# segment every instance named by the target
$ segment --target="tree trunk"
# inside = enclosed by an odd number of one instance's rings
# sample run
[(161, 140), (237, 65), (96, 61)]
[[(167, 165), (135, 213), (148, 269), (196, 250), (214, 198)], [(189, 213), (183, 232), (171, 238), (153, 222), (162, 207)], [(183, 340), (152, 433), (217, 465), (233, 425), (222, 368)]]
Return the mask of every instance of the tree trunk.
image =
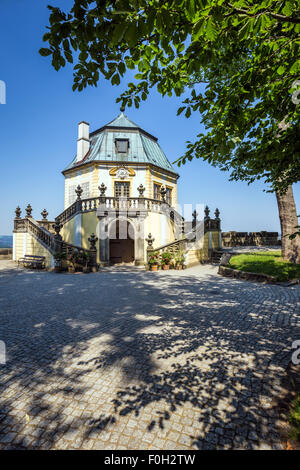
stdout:
[(278, 206), (281, 229), (282, 251), (282, 255), (284, 259), (294, 263), (300, 264), (300, 237), (298, 236), (291, 241), (288, 236), (292, 234), (298, 229), (294, 228), (298, 225), (298, 221), (292, 186), (290, 185), (286, 193), (284, 194), (276, 193), (277, 202)]

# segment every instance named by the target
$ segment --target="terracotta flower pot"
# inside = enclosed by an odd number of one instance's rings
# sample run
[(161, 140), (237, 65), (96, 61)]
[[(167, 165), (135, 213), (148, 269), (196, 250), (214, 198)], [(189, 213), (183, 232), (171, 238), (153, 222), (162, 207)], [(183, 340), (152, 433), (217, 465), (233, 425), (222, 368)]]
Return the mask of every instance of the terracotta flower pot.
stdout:
[(167, 264), (163, 265), (163, 267), (164, 270), (169, 270), (170, 268), (171, 267)]
[(75, 273), (75, 268), (71, 266), (68, 267), (68, 272), (71, 273)]
[(181, 270), (182, 269), (182, 265), (180, 264), (181, 265), (176, 265), (176, 270)]
[(157, 271), (158, 269), (158, 265), (151, 265), (151, 271)]

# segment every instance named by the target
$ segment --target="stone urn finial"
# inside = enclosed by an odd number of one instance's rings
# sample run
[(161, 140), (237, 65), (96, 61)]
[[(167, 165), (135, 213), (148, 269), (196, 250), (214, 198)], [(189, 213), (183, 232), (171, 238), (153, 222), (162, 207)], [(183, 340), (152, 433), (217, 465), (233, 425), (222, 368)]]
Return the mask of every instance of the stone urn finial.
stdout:
[(58, 221), (55, 221), (55, 222), (52, 226), (55, 232), (55, 238), (61, 239), (61, 237), (60, 233), (59, 233), (62, 227), (62, 223), (61, 225)]
[(217, 207), (214, 214), (216, 219), (219, 219), (220, 217), (220, 212), (218, 208)]
[(19, 219), (21, 215), (21, 211), (22, 212), (19, 206), (18, 205), (15, 211), (16, 217), (14, 217)]
[(143, 195), (145, 190), (145, 187), (141, 184), (140, 184), (137, 189), (139, 193), (139, 197), (141, 198), (145, 196)]
[(26, 218), (30, 218), (32, 213), (32, 208), (30, 204), (29, 203), (25, 209), (26, 213)]
[(45, 220), (46, 222), (48, 214), (48, 213), (46, 209), (43, 209), (43, 211), (41, 213), (43, 220)]
[(98, 188), (100, 192), (100, 197), (105, 197), (105, 193), (107, 189), (107, 188), (103, 182), (99, 187), (98, 185)]
[(192, 214), (193, 219), (192, 220), (192, 226), (195, 227), (197, 223), (197, 218), (198, 214), (195, 209)]
[(90, 244), (90, 250), (96, 250), (96, 244), (98, 240), (98, 239), (94, 233), (92, 233), (90, 237), (89, 236), (88, 240)]
[(209, 207), (206, 205), (204, 211), (205, 215), (205, 219), (209, 219), (209, 215), (210, 211)]
[(165, 187), (163, 186), (162, 185), (160, 192), (162, 200), (162, 202), (164, 202), (165, 204), (166, 200), (166, 195), (167, 191)]
[(81, 196), (83, 191), (80, 185), (78, 183), (77, 189), (76, 187), (75, 192), (77, 195), (77, 200), (81, 200)]
[(155, 240), (156, 239), (152, 237), (151, 233), (149, 233), (147, 238), (145, 239), (148, 244), (148, 248), (147, 246), (148, 249), (152, 249), (153, 245), (153, 243)]

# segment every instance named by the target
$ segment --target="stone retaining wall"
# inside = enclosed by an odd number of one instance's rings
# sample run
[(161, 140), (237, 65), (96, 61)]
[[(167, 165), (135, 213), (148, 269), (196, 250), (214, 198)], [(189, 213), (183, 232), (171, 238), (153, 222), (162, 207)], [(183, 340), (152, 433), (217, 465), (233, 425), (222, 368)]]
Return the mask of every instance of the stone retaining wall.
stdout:
[(231, 277), (244, 280), (260, 282), (264, 282), (273, 283), (277, 282), (276, 278), (273, 276), (268, 275), (260, 273), (255, 273), (242, 271), (224, 266), (220, 265), (219, 267), (218, 274), (219, 274), (226, 277)]
[(227, 232), (222, 232), (222, 237), (223, 247), (246, 246), (281, 246), (281, 240), (279, 240), (279, 236), (278, 232), (269, 232), (265, 231), (257, 232), (242, 232), (231, 231)]
[(0, 248), (0, 260), (12, 259), (12, 248)]

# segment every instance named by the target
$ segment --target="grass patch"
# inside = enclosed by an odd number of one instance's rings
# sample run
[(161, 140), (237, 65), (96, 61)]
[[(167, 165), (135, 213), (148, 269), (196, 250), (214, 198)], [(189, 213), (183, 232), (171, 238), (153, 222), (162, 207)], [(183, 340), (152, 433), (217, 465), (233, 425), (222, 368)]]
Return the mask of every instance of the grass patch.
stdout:
[(300, 395), (298, 395), (298, 396), (292, 403), (291, 412), (290, 410), (289, 420), (291, 427), (291, 438), (296, 441), (300, 441)]
[(265, 274), (273, 276), (279, 281), (285, 281), (298, 278), (300, 277), (300, 265), (291, 263), (284, 260), (281, 256), (281, 251), (270, 251), (266, 252), (259, 252), (240, 254), (232, 257), (229, 262), (229, 267), (242, 271)]

